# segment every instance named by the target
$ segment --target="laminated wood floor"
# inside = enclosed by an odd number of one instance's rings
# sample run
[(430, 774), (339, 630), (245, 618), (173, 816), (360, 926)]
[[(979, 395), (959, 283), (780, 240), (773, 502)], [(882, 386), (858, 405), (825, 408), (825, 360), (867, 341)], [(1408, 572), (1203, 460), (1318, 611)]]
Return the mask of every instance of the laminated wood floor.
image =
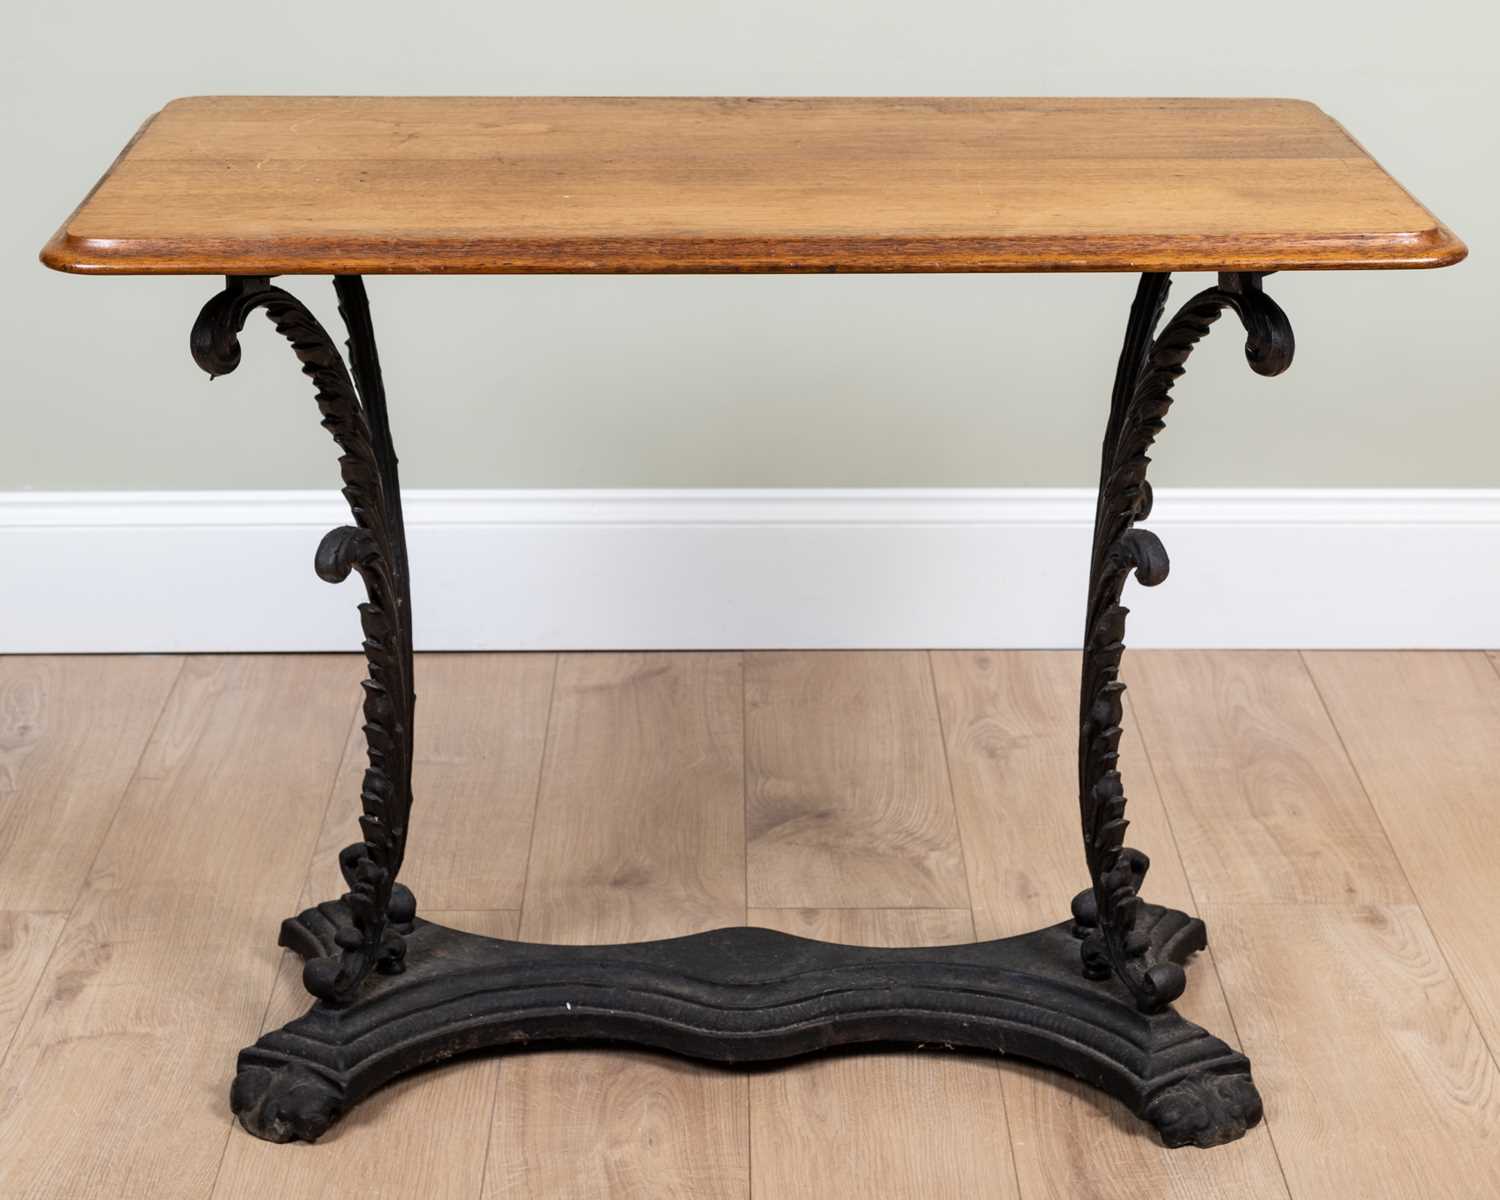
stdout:
[[(1268, 1116), (1244, 1141), (1212, 1151), (1165, 1150), (1114, 1102), (1045, 1070), (980, 1055), (888, 1051), (804, 1061), (783, 1070), (728, 1071), (630, 1051), (537, 1052), (466, 1060), (381, 1091), (315, 1147), (260, 1144), (232, 1125), (225, 1098), (236, 1049), (301, 1010), (296, 964), (273, 946), (279, 918), (335, 891), (332, 855), (355, 834), (360, 660), (341, 656), (9, 658), (0, 672), (0, 1198), (107, 1198), (762, 1198), (1466, 1198), (1500, 1195), (1500, 950), (1490, 921), (1500, 899), (1500, 672), (1484, 653), (1300, 653), (1145, 652), (1127, 656), (1131, 717), (1123, 748), (1135, 843), (1153, 856), (1147, 896), (1205, 916), (1212, 950), (1193, 965), (1183, 1010), (1251, 1055)], [(409, 881), (429, 916), (489, 934), (574, 942), (655, 938), (747, 921), (805, 935), (872, 944), (943, 943), (1004, 935), (1061, 919), (1083, 880), (1073, 789), (1076, 654), (996, 652), (424, 655)]]

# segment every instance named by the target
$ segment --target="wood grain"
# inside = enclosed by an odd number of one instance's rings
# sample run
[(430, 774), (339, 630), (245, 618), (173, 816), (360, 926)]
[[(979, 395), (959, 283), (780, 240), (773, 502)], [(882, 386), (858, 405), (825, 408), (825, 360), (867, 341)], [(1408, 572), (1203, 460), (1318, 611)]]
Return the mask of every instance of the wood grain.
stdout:
[(1407, 1200), (1466, 1200), (1500, 1194), (1500, 1076), (1419, 909), (1412, 905), (1216, 903), (1202, 906), (1244, 1050), (1252, 1060), (1281, 1164), (1296, 1200)]
[[(741, 660), (737, 654), (565, 654), (559, 661), (521, 930), (527, 940), (580, 943), (643, 940), (744, 922), (743, 759)], [(485, 1197), (593, 1200), (606, 1196), (698, 1200), (745, 1197), (749, 1182), (747, 1080), (739, 1073), (633, 1050), (515, 1053), (502, 1061), (485, 1181)]]
[[(923, 1200), (947, 1196), (1018, 1197), (998, 1065), (992, 1056), (895, 1049), (806, 1060), (750, 1075), (752, 1196), (764, 1200), (817, 1196), (881, 1197), (885, 1200)], [(804, 937), (871, 946), (946, 945), (974, 940), (969, 910), (877, 910), (751, 909), (749, 922)]]
[(236, 1051), (255, 1037), (276, 971), (275, 930), (300, 890), (358, 690), (361, 664), (350, 658), (255, 656), (187, 661), (12, 1046), (0, 1099), (0, 1194), (8, 1196), (89, 1196), (205, 1197), (212, 1183), (230, 1125), (223, 1098)]
[(1496, 780), (1500, 773), (1500, 682), (1482, 653), (1318, 652), (1304, 657), (1403, 869), (1492, 1050), (1500, 1050), (1500, 948), (1493, 924), (1493, 906), (1481, 898), (1497, 894), (1496, 848), (1500, 846), (1500, 814), (1495, 803)]
[(741, 663), (739, 654), (566, 654), (559, 662), (522, 917), (522, 936), (531, 941), (589, 943), (659, 938), (743, 923), (745, 907)]
[(1187, 871), (1215, 948), (1215, 958), (1244, 1051), (1250, 1056), (1267, 1109), (1266, 1121), (1293, 1197), (1464, 1196), (1492, 1194), (1500, 1177), (1500, 1144), (1492, 1135), (1500, 1102), (1500, 1077), (1300, 657), (1294, 653), (1156, 653), (1137, 654), (1134, 705)]
[[(1071, 899), (1089, 883), (1078, 824), (1077, 717), (1080, 662), (1076, 652), (934, 651), (932, 661), (978, 934), (983, 938), (1013, 935), (1068, 918)], [(1145, 893), (1149, 901), (1192, 912), (1192, 899), (1133, 720), (1127, 719), (1122, 740), (1122, 769), (1129, 798), (1129, 844), (1147, 853), (1153, 861)]]
[(0, 912), (0, 1069), (2, 1069), (14, 1035), (31, 1000), (65, 924), (66, 914), (59, 912)]
[(745, 695), (749, 900), (754, 907), (969, 907), (962, 855), (927, 658), (923, 652), (765, 652), (746, 655)]
[(174, 656), (31, 656), (0, 658), (0, 910), (66, 911), (73, 905), (184, 660)]
[[(235, 1049), (302, 1006), (293, 960), (274, 951), (275, 923), (293, 907), (356, 705), (356, 658), (190, 658), (157, 724), (74, 912), (0, 913), (0, 1039), (20, 1019), (0, 1076), (0, 1195), (22, 1199), (210, 1196), (246, 1195), (623, 1196), (746, 1196), (825, 1197), (855, 1179), (853, 1194), (1010, 1195), (1032, 1198), (1280, 1197), (1313, 1200), (1497, 1195), (1497, 1072), (1483, 1038), (1500, 969), (1457, 907), (1496, 890), (1484, 781), (1496, 719), (1482, 655), (1310, 654), (1301, 684), (1284, 654), (1129, 654), (1124, 672), (1149, 720), (1130, 723), (1123, 746), (1135, 842), (1154, 856), (1147, 896), (1189, 905), (1197, 891), (1216, 954), (1193, 963), (1183, 1011), (1250, 1053), (1268, 1108), (1267, 1126), (1212, 1152), (1165, 1151), (1113, 1102), (1051, 1072), (1014, 1062), (906, 1054), (853, 1055), (774, 1071), (730, 1072), (628, 1051), (541, 1052), (483, 1058), (424, 1074), (369, 1099), (319, 1147), (266, 1147), (231, 1131), (224, 1096)], [(680, 896), (685, 929), (743, 920), (743, 866), (731, 829), (742, 816), (736, 655), (565, 656), (548, 749), (538, 838), (550, 846), (532, 867), (538, 931), (568, 941), (667, 934)], [(932, 658), (975, 908), (998, 932), (1050, 920), (1079, 882), (1072, 744), (1076, 655), (950, 652)], [(118, 752), (72, 728), (79, 722), (109, 729), (137, 700), (126, 681), (136, 660), (92, 661), (94, 703), (26, 703), (7, 711), (47, 713), (45, 731), (18, 753), (14, 720), (6, 746), (25, 801), (44, 807)], [(899, 912), (751, 911), (756, 923), (855, 941), (944, 941), (963, 931), (953, 907)], [(441, 764), (459, 779), (434, 822), (484, 825), (486, 757), (466, 750)], [(642, 862), (643, 901), (604, 903), (601, 876), (632, 892), (606, 848), (618, 834)], [(1393, 844), (1382, 856), (1351, 798), (1346, 745)], [(986, 1077), (998, 1079), (1015, 1162), (1007, 1176)], [(442, 920), (487, 932), (509, 932), (511, 913), (446, 913)], [(818, 761), (830, 726), (806, 718), (795, 758)], [(1379, 899), (1366, 874), (1412, 877), (1406, 900)], [(72, 767), (39, 771), (53, 741), (81, 748)], [(861, 1152), (817, 1159), (813, 1129)], [(454, 699), (493, 674), (487, 665), (441, 689)], [(76, 878), (67, 846), (46, 846), (64, 876)], [(0, 661), (0, 673), (31, 670), (38, 660)], [(1173, 862), (1171, 831), (1179, 835), (1187, 870)], [(94, 808), (66, 809), (89, 831)]]
[(183, 663), (181, 657), (32, 656), (0, 658), (0, 1064), (4, 1059), (115, 815)]
[[(441, 1070), (403, 1077), (360, 1104), (310, 1151), (263, 1142), (235, 1125), (212, 1194), (216, 1200), (369, 1200), (373, 1197), (420, 1197), (424, 1200), (475, 1200), (480, 1194), (485, 1168), (484, 1146), (489, 1134), (502, 1058), (481, 1055), (445, 1065)], [(286, 954), (262, 1030), (277, 1028), (308, 1010), (310, 1000), (301, 985), (301, 958)], [(433, 910), (424, 914), (432, 921), (492, 937), (515, 938), (520, 914), (502, 911), (476, 912)]]
[(194, 97), (174, 101), (151, 119), (42, 253), (44, 263), (60, 270), (100, 273), (652, 272), (1193, 270), (1440, 266), (1461, 260), (1466, 248), (1317, 107), (1297, 100), (1031, 99)]
[(747, 1079), (729, 1070), (623, 1048), (615, 1050), (542, 1051), (512, 1055), (502, 1065), (483, 1196), (533, 1200), (743, 1200), (749, 1188)]
[(1412, 897), (1398, 863), (1297, 652), (1198, 652), (1141, 652), (1127, 657), (1133, 709), (1149, 751), (1197, 901), (1408, 903)]
[[(413, 775), (413, 817), (402, 881), (415, 893), (420, 910), (520, 910), (556, 659), (552, 654), (421, 654), (416, 657), (415, 676), (419, 702)], [(362, 719), (356, 719), (346, 744), (341, 771), (324, 821), (305, 904), (336, 898), (346, 889), (337, 867), (338, 851), (358, 838), (359, 791), (366, 764)]]
[[(1005, 936), (1067, 918), (1069, 900), (1088, 882), (1078, 830), (1076, 732), (1078, 657), (1076, 652), (933, 652), (932, 658), (979, 937)], [(1185, 1155), (1142, 1135), (1138, 1123), (1117, 1102), (1061, 1074), (1020, 1062), (1006, 1062), (1002, 1076), (1021, 1191), (1026, 1199), (1071, 1200), (1081, 1197), (1179, 1197), (1185, 1200), (1259, 1200), (1286, 1194), (1266, 1128), (1210, 1153)], [(1129, 798), (1129, 843), (1148, 853), (1152, 861), (1144, 892), (1150, 901), (1196, 911), (1152, 772), (1133, 720), (1127, 715), (1120, 762)], [(1176, 1007), (1188, 1018), (1235, 1045), (1234, 1023), (1222, 994), (1212, 955), (1200, 954), (1188, 967), (1188, 989)]]

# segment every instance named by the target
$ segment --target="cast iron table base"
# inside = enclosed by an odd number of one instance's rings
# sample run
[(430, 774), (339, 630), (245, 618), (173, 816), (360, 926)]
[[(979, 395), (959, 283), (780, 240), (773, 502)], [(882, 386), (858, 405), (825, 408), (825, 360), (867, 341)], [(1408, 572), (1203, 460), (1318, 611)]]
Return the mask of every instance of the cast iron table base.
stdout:
[[(872, 949), (819, 942), (758, 928), (729, 928), (663, 941), (613, 946), (552, 946), (492, 939), (417, 920), (407, 936), (410, 966), (400, 974), (377, 976), (348, 1006), (319, 1005), (242, 1052), (231, 1095), (234, 1110), (248, 1131), (271, 1141), (314, 1140), (354, 1103), (396, 1075), (467, 1052), (544, 1042), (603, 1040), (630, 1043), (727, 1064), (779, 1060), (845, 1044), (900, 1042), (991, 1050), (1055, 1066), (1115, 1096), (1156, 1126), (1167, 1146), (1211, 1146), (1240, 1136), (1261, 1118), (1261, 1105), (1246, 1058), (1170, 1009), (1143, 1015), (1121, 984), (1094, 984), (1079, 975), (1076, 927), (1071, 922), (983, 944), (907, 949)], [(1177, 964), (1206, 945), (1204, 924), (1175, 910), (1143, 905), (1138, 925), (1154, 958)], [(329, 901), (284, 923), (281, 943), (307, 958), (335, 954), (337, 930), (349, 927), (346, 908)]]
[(412, 894), (398, 883), (410, 816), (414, 695), (409, 577), (396, 462), (363, 280), (351, 275), (333, 280), (349, 336), (348, 365), (324, 328), (301, 302), (263, 277), (232, 277), (199, 315), (190, 341), (195, 360), (210, 374), (228, 373), (240, 360), (239, 336), (250, 313), (263, 307), (315, 386), (323, 425), (335, 439), (353, 523), (327, 533), (314, 555), (316, 572), (333, 583), (358, 572), (368, 595), (360, 610), (368, 668), (364, 707), (369, 764), (361, 787), (361, 839), (340, 853), (347, 893), (283, 923), (281, 943), (306, 958), (302, 979), (316, 1002), (309, 1013), (242, 1051), (230, 1101), (246, 1130), (269, 1141), (314, 1140), (358, 1099), (403, 1072), (474, 1050), (539, 1042), (611, 1040), (727, 1063), (777, 1060), (847, 1043), (896, 1042), (989, 1049), (1055, 1066), (1114, 1095), (1157, 1128), (1165, 1144), (1211, 1146), (1241, 1137), (1262, 1115), (1247, 1059), (1170, 1009), (1185, 987), (1183, 961), (1207, 943), (1202, 922), (1140, 900), (1148, 858), (1124, 844), (1126, 796), (1117, 764), (1122, 715), (1123, 587), (1130, 574), (1147, 587), (1165, 580), (1169, 561), (1158, 537), (1137, 525), (1151, 512), (1148, 451), (1161, 430), (1186, 359), (1226, 308), (1244, 326), (1246, 360), (1259, 375), (1279, 375), (1293, 357), (1291, 326), (1254, 274), (1222, 274), (1160, 327), (1170, 276), (1142, 275), (1128, 321), (1105, 433), (1086, 610), (1078, 746), (1080, 816), (1090, 887), (1073, 900), (1073, 920), (1030, 933), (976, 945), (905, 949), (860, 948), (811, 941), (761, 929), (724, 929), (661, 942), (595, 947), (546, 946), (479, 937), (419, 920)]

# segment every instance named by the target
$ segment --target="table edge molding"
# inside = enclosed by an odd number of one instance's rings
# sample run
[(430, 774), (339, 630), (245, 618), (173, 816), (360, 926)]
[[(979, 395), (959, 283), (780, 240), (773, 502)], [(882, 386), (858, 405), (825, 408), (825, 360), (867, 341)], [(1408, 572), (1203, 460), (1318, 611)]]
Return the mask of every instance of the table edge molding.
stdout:
[(169, 239), (122, 239), (75, 236), (65, 224), (40, 252), (41, 263), (63, 273), (89, 275), (569, 274), (1038, 273), (1334, 270), (1345, 269), (1430, 269), (1456, 265), (1468, 255), (1467, 245), (1436, 219), (1429, 229), (1387, 234), (1349, 233), (1311, 234), (1290, 243), (1285, 237), (1240, 237), (1231, 253), (1217, 237), (1158, 236), (983, 238), (850, 238), (841, 236), (780, 238), (608, 237), (559, 241), (531, 238), (464, 240), (450, 236), (414, 238), (379, 247), (352, 246), (344, 239), (311, 239), (274, 245)]

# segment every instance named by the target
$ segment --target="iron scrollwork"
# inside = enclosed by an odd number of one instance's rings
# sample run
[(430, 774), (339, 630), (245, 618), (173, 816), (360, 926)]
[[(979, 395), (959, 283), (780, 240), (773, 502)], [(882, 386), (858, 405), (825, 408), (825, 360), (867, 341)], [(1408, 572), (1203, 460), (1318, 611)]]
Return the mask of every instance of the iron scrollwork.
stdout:
[(1147, 477), (1150, 450), (1172, 402), (1172, 390), (1194, 348), (1227, 307), (1238, 316), (1246, 332), (1245, 354), (1251, 368), (1263, 377), (1281, 374), (1293, 360), (1294, 340), (1286, 315), (1261, 289), (1259, 274), (1220, 274), (1218, 285), (1194, 295), (1153, 338), (1165, 307), (1171, 276), (1149, 272), (1141, 278), (1131, 311), (1116, 377), (1104, 444), (1092, 550), (1080, 702), (1079, 785), (1085, 850), (1092, 886), (1073, 901), (1086, 976), (1096, 979), (1119, 977), (1143, 1013), (1160, 1012), (1182, 994), (1187, 977), (1175, 961), (1150, 961), (1149, 939), (1137, 929), (1141, 886), (1150, 862), (1142, 852), (1124, 845), (1126, 796), (1117, 764), (1125, 685), (1118, 679), (1127, 610), (1120, 602), (1126, 577), (1133, 572), (1143, 586), (1156, 586), (1167, 577), (1170, 560), (1158, 536), (1137, 526), (1152, 510), (1152, 492)]
[[(1169, 1008), (1182, 989), (1181, 965), (1207, 945), (1203, 921), (1138, 899), (1146, 858), (1123, 845), (1125, 798), (1117, 766), (1122, 688), (1118, 678), (1125, 613), (1119, 602), (1127, 574), (1158, 583), (1168, 568), (1159, 540), (1136, 525), (1150, 509), (1146, 459), (1187, 356), (1225, 307), (1245, 323), (1252, 365), (1263, 374), (1277, 374), (1291, 357), (1291, 331), (1251, 276), (1230, 276), (1195, 298), (1156, 335), (1167, 291), (1166, 275), (1147, 275), (1135, 299), (1106, 436), (1091, 575), (1080, 746), (1083, 821), (1093, 888), (1075, 903), (1075, 921), (976, 945), (881, 950), (810, 941), (747, 926), (628, 946), (549, 946), (486, 938), (415, 919), (411, 895), (396, 883), (410, 807), (412, 690), (407, 569), (395, 464), (363, 287), (356, 278), (335, 281), (350, 339), (347, 364), (305, 307), (265, 278), (235, 279), (206, 307), (193, 333), (194, 355), (211, 374), (233, 369), (239, 358), (238, 336), (250, 311), (262, 307), (300, 358), (336, 442), (354, 523), (324, 537), (315, 565), (325, 579), (360, 572), (369, 594), (361, 609), (370, 669), (365, 708), (370, 761), (362, 789), (365, 839), (340, 855), (350, 892), (282, 922), (281, 944), (308, 959), (303, 978), (323, 1003), (240, 1052), (230, 1103), (246, 1130), (269, 1141), (314, 1140), (355, 1103), (394, 1075), (480, 1049), (548, 1042), (624, 1041), (719, 1062), (771, 1061), (841, 1044), (892, 1041), (935, 1042), (1001, 1051), (1058, 1067), (1115, 1095), (1158, 1129), (1164, 1144), (1210, 1146), (1237, 1139), (1262, 1118), (1262, 1105), (1245, 1056)], [(1085, 972), (1124, 981), (1091, 990), (1071, 977), (1079, 948), (1071, 935), (1081, 936)]]
[(361, 791), (363, 841), (345, 847), (338, 859), (348, 890), (341, 900), (351, 923), (339, 931), (334, 952), (308, 960), (303, 971), (304, 985), (313, 996), (333, 1004), (347, 1003), (372, 969), (393, 974), (403, 969), (406, 934), (416, 913), (411, 891), (396, 882), (404, 854), (411, 803), (414, 695), (409, 580), (397, 469), (366, 293), (359, 276), (338, 276), (334, 281), (340, 312), (348, 331), (349, 370), (328, 332), (299, 300), (264, 277), (234, 277), (201, 311), (190, 334), (193, 359), (210, 377), (231, 373), (240, 362), (239, 335), (252, 311), (263, 308), (278, 333), (288, 341), (314, 387), (323, 425), (342, 451), (339, 464), (353, 524), (337, 527), (323, 537), (314, 556), (315, 573), (328, 582), (341, 582), (354, 570), (363, 580), (368, 599), (359, 606), (368, 669), (363, 704), (368, 760)]

